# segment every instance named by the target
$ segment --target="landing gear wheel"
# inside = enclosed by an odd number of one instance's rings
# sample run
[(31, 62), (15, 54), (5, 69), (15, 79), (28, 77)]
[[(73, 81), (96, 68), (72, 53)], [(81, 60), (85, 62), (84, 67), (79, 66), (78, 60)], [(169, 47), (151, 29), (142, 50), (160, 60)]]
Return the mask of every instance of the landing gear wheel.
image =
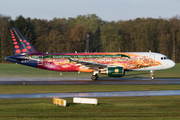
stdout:
[(91, 76), (92, 81), (97, 80), (97, 77), (94, 75)]
[(91, 77), (92, 81), (97, 80), (99, 78), (97, 74), (96, 75), (92, 75)]
[(154, 76), (151, 76), (151, 80), (154, 80)]
[(154, 77), (152, 69), (150, 72), (151, 76), (151, 80), (154, 80)]
[(96, 80), (100, 77), (96, 74), (97, 75), (95, 75), (97, 79)]

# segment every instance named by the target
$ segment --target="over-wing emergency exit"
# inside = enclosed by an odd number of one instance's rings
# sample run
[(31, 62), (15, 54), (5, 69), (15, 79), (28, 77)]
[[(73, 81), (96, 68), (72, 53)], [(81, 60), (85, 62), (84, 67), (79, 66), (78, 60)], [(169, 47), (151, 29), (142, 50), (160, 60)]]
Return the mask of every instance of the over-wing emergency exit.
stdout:
[(159, 53), (149, 52), (120, 52), (98, 53), (51, 53), (45, 54), (47, 53), (41, 53), (34, 48), (31, 44), (22, 34), (18, 29), (14, 27), (10, 27), (9, 29), (14, 50), (15, 55), (9, 56), (6, 57), (6, 60), (16, 63), (25, 65), (38, 68), (49, 70), (65, 72), (91, 72), (92, 74), (91, 80), (97, 80), (98, 78), (98, 73), (105, 74), (112, 77), (121, 77), (125, 75), (125, 71), (150, 71), (151, 75), (151, 79), (154, 79), (153, 71), (169, 69), (175, 66), (175, 62), (169, 59), (164, 55)]

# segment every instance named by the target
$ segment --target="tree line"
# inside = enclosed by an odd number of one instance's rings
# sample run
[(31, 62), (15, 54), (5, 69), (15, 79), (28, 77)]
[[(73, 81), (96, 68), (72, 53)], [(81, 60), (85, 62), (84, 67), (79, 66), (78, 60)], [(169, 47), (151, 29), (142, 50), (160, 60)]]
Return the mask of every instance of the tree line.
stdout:
[(169, 19), (165, 19), (159, 18), (160, 19), (146, 18), (137, 18), (133, 20), (120, 20), (116, 22), (114, 21), (109, 22), (105, 21), (100, 18), (95, 14), (91, 14), (87, 15), (79, 15), (75, 18), (67, 18), (69, 19), (61, 18), (55, 18), (51, 20), (25, 18), (21, 15), (14, 20), (10, 19), (12, 17), (0, 15), (0, 62), (5, 62), (4, 59), (6, 56), (13, 55), (14, 53), (9, 32), (7, 27), (17, 27), (31, 43), (37, 50), (43, 53), (56, 53), (81, 52), (85, 52), (86, 46), (87, 35), (89, 35), (89, 52), (147, 52), (149, 51), (161, 53), (167, 56), (176, 62), (180, 62), (180, 17), (176, 16)]

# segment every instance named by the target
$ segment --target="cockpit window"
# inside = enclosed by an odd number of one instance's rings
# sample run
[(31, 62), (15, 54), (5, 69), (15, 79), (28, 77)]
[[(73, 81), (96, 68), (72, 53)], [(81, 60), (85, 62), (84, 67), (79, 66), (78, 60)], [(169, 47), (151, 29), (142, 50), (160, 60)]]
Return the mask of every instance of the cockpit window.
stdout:
[(161, 61), (162, 60), (170, 59), (168, 57), (161, 57)]

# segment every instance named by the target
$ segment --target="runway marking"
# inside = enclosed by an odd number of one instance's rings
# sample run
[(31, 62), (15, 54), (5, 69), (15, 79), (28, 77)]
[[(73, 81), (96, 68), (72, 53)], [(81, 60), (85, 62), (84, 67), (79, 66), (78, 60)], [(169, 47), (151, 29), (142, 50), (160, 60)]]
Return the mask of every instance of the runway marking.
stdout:
[(165, 96), (180, 95), (180, 90), (164, 90), (160, 91), (133, 91), (117, 92), (90, 92), (74, 93), (44, 93), (28, 94), (0, 94), (0, 99), (6, 99), (23, 98), (54, 98), (58, 97), (63, 98), (82, 97), (116, 97), (133, 96)]

